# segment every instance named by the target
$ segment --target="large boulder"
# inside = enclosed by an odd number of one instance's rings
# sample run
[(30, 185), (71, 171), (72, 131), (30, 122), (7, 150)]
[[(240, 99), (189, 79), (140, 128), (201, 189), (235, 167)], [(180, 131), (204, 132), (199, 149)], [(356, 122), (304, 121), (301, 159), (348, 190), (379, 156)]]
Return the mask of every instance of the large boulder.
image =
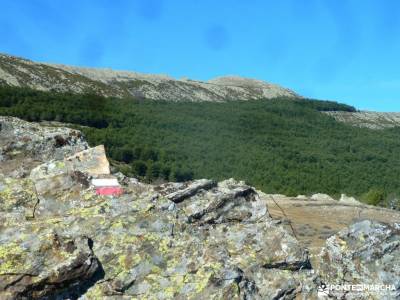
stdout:
[[(352, 225), (348, 228), (329, 238), (320, 254), (320, 259), (318, 270), (322, 280), (328, 287), (326, 293), (334, 297), (341, 299), (400, 299), (400, 223), (386, 224), (367, 220)], [(359, 291), (362, 287), (358, 285), (370, 285), (371, 289)], [(343, 286), (350, 285), (357, 286), (350, 291)], [(344, 290), (333, 288), (329, 289), (329, 286), (342, 286)], [(374, 286), (378, 286), (377, 289), (383, 286), (384, 290), (374, 290)]]

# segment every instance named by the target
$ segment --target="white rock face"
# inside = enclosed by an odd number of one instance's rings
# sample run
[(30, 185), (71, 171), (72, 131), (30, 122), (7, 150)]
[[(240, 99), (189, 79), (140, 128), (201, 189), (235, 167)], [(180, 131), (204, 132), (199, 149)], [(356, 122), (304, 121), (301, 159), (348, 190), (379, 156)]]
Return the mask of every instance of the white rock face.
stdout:
[(19, 83), (16, 77), (10, 74), (1, 68), (0, 69), (0, 78), (5, 81), (6, 84), (13, 86), (19, 86)]
[(154, 75), (108, 69), (100, 69), (69, 66), (57, 64), (39, 63), (7, 55), (0, 54), (0, 83), (12, 86), (23, 86), (41, 90), (53, 90), (81, 93), (89, 91), (105, 96), (122, 97), (131, 97), (141, 99), (148, 99), (172, 101), (211, 101), (220, 102), (232, 100), (250, 100), (269, 99), (281, 96), (286, 97), (299, 97), (296, 93), (288, 89), (262, 81), (232, 76), (218, 78), (208, 81), (198, 81), (187, 79), (175, 79), (166, 75)]
[(360, 205), (363, 203), (361, 203), (354, 198), (355, 197), (350, 197), (345, 194), (341, 194), (341, 197), (339, 201), (340, 203), (352, 205)]
[(335, 118), (337, 121), (350, 124), (359, 127), (364, 127), (372, 129), (380, 129), (389, 128), (393, 127), (400, 126), (400, 112), (373, 112), (369, 111), (351, 112), (324, 112), (327, 114)]
[(311, 196), (312, 201), (313, 200), (328, 201), (335, 201), (332, 197), (326, 194), (320, 193), (318, 193)]

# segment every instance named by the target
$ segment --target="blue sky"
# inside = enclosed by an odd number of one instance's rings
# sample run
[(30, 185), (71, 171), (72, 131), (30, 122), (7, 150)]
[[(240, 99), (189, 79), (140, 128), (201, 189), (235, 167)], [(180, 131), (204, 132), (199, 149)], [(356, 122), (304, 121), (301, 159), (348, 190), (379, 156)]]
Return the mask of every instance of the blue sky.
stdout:
[(204, 80), (227, 74), (256, 78), (280, 84), (308, 97), (341, 101), (354, 105), (358, 108), (382, 111), (400, 111), (400, 0), (274, 0), (111, 0), (2, 0), (0, 19), (0, 51), (41, 61), (97, 67), (105, 67), (149, 73), (168, 74), (176, 78), (185, 77)]

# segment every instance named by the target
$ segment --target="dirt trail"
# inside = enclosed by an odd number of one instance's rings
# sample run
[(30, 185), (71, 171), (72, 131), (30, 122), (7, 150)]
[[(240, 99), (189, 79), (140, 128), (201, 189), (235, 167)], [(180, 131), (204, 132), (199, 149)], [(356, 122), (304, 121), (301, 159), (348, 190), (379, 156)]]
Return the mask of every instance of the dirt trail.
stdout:
[(267, 201), (268, 208), (271, 215), (274, 219), (280, 219), (288, 228), (288, 230), (293, 231), (295, 235), (302, 244), (310, 250), (311, 255), (318, 254), (326, 239), (337, 232), (355, 222), (367, 219), (385, 222), (400, 222), (400, 212), (371, 206), (364, 205), (344, 204), (338, 201), (304, 199), (293, 198), (277, 195), (272, 196), (263, 194), (260, 196)]

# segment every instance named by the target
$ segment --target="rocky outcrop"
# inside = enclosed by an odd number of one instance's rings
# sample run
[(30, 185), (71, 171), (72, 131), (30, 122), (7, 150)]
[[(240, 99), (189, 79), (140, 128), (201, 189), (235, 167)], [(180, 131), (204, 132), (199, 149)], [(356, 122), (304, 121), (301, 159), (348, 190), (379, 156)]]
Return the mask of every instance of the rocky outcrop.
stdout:
[(380, 129), (396, 127), (400, 126), (400, 113), (396, 112), (378, 112), (364, 111), (354, 112), (334, 111), (329, 112), (323, 112), (335, 118), (337, 121), (350, 124), (351, 125), (359, 127), (364, 127), (372, 129)]
[[(125, 193), (117, 197), (98, 195), (89, 183), (92, 177), (109, 171), (103, 147), (88, 148), (71, 155), (68, 145), (62, 158), (57, 155), (30, 170), (28, 177), (16, 178), (3, 171), (0, 177), (0, 299), (241, 299), (318, 299), (318, 289), (323, 282), (337, 284), (376, 280), (389, 284), (399, 277), (399, 256), (398, 225), (385, 225), (377, 223), (359, 223), (329, 239), (317, 263), (311, 265), (309, 252), (295, 236), (295, 232), (285, 228), (284, 224), (271, 217), (265, 196), (243, 182), (232, 179), (219, 182), (204, 179), (183, 183), (168, 183), (157, 186), (143, 183), (116, 173)], [(26, 144), (22, 149), (31, 149)], [(313, 203), (319, 200), (306, 200)], [(328, 206), (329, 200), (322, 203)]]
[(43, 126), (39, 124), (27, 122), (13, 117), (4, 117), (0, 116), (0, 173), (6, 174), (10, 177), (26, 177), (32, 168), (43, 162), (55, 159), (62, 159), (66, 156), (70, 156), (89, 147), (80, 131), (58, 126)]
[(0, 54), (0, 84), (28, 87), (39, 90), (53, 90), (65, 92), (82, 93), (90, 92), (105, 96), (124, 97), (131, 97), (139, 99), (148, 99), (172, 101), (214, 101), (247, 100), (268, 99), (280, 96), (287, 97), (299, 97), (292, 91), (274, 84), (257, 80), (235, 77), (224, 77), (206, 82), (186, 79), (177, 80), (167, 76), (159, 75), (151, 75), (122, 71), (116, 71), (109, 69), (99, 69), (37, 63), (24, 59), (3, 54)]
[[(53, 233), (60, 237), (89, 237), (92, 242), (93, 258), (102, 265), (103, 276), (84, 293), (87, 299), (109, 297), (119, 299), (123, 296), (164, 299), (213, 298), (219, 299), (239, 297), (249, 299), (263, 299), (283, 294), (307, 297), (308, 293), (315, 293), (316, 288), (310, 268), (307, 251), (283, 228), (275, 225), (269, 217), (266, 206), (257, 196), (256, 192), (243, 184), (230, 180), (208, 190), (201, 190), (178, 204), (156, 193), (154, 187), (141, 184), (137, 188), (125, 186), (126, 193), (118, 198), (103, 198), (94, 194), (90, 189), (83, 191), (80, 200), (74, 190), (47, 197), (45, 202), (39, 201), (37, 211), (43, 211), (43, 207), (50, 208), (49, 202), (59, 203), (70, 202), (68, 209), (36, 214), (32, 221), (19, 219), (14, 214), (4, 221), (0, 236), (4, 249), (14, 248), (17, 257), (12, 261), (9, 255), (2, 257), (6, 263), (4, 273), (0, 273), (0, 282), (5, 284), (0, 296), (15, 293), (8, 282), (15, 279), (8, 274), (14, 273), (13, 267), (20, 255), (28, 256), (33, 255), (42, 259), (37, 265), (49, 266), (49, 260), (27, 241), (39, 241)], [(54, 253), (52, 266), (65, 265), (62, 251), (50, 247)], [(30, 285), (20, 282), (17, 290), (23, 290), (26, 295), (35, 295)], [(30, 264), (21, 264), (18, 274), (30, 273)], [(71, 279), (65, 277), (58, 279), (64, 288)], [(268, 278), (274, 282), (267, 288)], [(88, 284), (82, 281), (83, 289)], [(39, 248), (50, 248), (38, 245)], [(61, 288), (60, 293), (66, 292)]]
[[(62, 294), (69, 290), (82, 290), (89, 299), (94, 298), (113, 297), (118, 300), (123, 296), (165, 299), (180, 298), (231, 298), (262, 299), (283, 294), (305, 296), (315, 292), (316, 288), (310, 268), (307, 251), (283, 228), (275, 225), (270, 217), (265, 203), (259, 199), (255, 190), (243, 183), (231, 179), (217, 184), (202, 180), (182, 185), (166, 185), (158, 187), (137, 183), (125, 187), (125, 194), (118, 198), (97, 196), (92, 189), (73, 181), (64, 161), (54, 161), (39, 166), (32, 171), (29, 179), (15, 179), (15, 190), (22, 186), (22, 181), (30, 181), (31, 189), (36, 186), (37, 193), (20, 194), (21, 200), (10, 210), (2, 210), (3, 225), (0, 235), (3, 271), (0, 275), (0, 297), (16, 297), (37, 298), (55, 293)], [(85, 256), (75, 251), (70, 259), (64, 248), (76, 249), (59, 240), (65, 238), (76, 239), (87, 236), (89, 245)], [(29, 274), (41, 279), (35, 284), (13, 277), (17, 274)], [(30, 264), (24, 262), (34, 256), (38, 259), (32, 263), (41, 270), (48, 266), (51, 270), (33, 273)], [(171, 195), (186, 195), (177, 202), (167, 199)], [(26, 211), (31, 210), (34, 202), (36, 211), (28, 220)], [(266, 289), (267, 277), (273, 279), (273, 285)], [(93, 277), (103, 273), (96, 283), (92, 282)], [(88, 266), (82, 264), (82, 256), (88, 260)], [(52, 253), (51, 258), (47, 258), (46, 249)], [(79, 283), (74, 282), (75, 274), (80, 278)], [(50, 278), (60, 284), (51, 285)], [(65, 272), (58, 271), (61, 266), (65, 266)], [(42, 183), (44, 173), (47, 184)], [(75, 271), (68, 272), (69, 265)], [(59, 276), (55, 280), (52, 271)], [(35, 203), (35, 196), (41, 200)], [(41, 185), (50, 189), (41, 189)]]
[(346, 291), (332, 290), (327, 293), (340, 299), (400, 299), (400, 223), (388, 224), (373, 222), (367, 220), (355, 224), (333, 236), (328, 239), (325, 246), (320, 254), (320, 258), (319, 273), (324, 283), (328, 285), (348, 285), (359, 286), (355, 289), (361, 289), (360, 285), (378, 286), (384, 290), (375, 289), (359, 291), (361, 290)]

